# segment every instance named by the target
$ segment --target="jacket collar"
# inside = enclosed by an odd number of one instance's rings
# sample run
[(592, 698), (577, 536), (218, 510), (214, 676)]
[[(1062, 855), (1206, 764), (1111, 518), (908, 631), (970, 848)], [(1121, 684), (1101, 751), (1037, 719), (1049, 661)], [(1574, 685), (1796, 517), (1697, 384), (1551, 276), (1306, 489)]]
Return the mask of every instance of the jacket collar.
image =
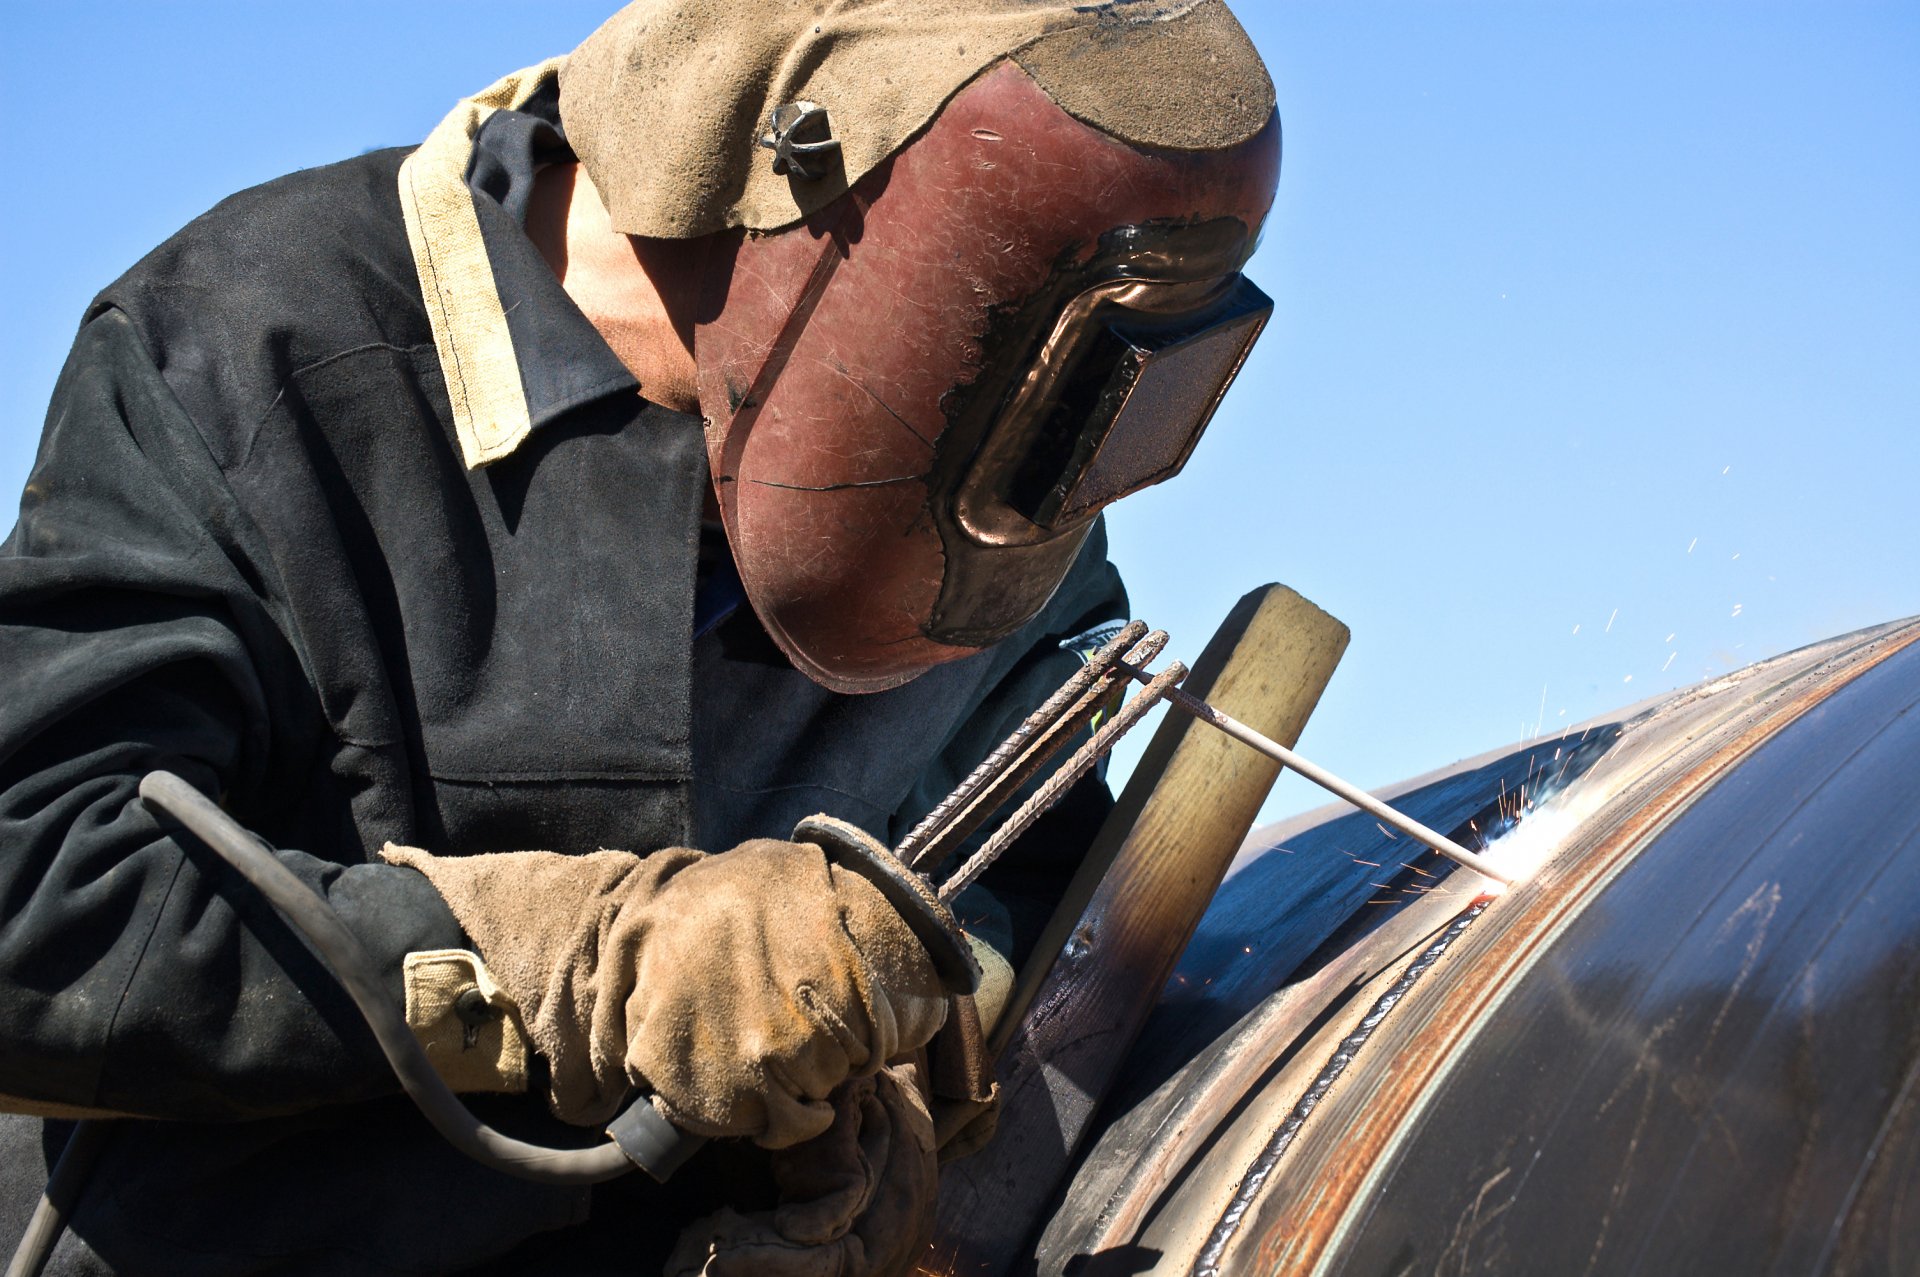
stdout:
[(567, 155), (557, 109), (558, 58), (510, 75), (456, 106), (400, 168), (398, 184), (403, 217), (466, 465), (478, 468), (513, 453), (534, 429), (567, 410), (615, 391), (635, 389), (638, 383), (572, 302), (522, 230), (527, 194), (537, 161)]

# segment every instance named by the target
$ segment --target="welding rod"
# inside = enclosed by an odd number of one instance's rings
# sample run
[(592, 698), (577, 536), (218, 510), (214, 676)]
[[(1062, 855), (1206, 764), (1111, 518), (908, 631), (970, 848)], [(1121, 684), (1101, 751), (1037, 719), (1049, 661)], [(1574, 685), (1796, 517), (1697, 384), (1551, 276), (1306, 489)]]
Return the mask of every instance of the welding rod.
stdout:
[[(1513, 879), (1478, 855), (1337, 776), (1321, 768), (1268, 737), (1175, 685), (1164, 692), (1167, 699), (1195, 718), (1210, 725), (1285, 766), (1297, 774), (1455, 862), (1503, 885), (1512, 886)], [(1153, 677), (1138, 667), (1122, 662), (1117, 666), (1140, 683), (1150, 683)]]

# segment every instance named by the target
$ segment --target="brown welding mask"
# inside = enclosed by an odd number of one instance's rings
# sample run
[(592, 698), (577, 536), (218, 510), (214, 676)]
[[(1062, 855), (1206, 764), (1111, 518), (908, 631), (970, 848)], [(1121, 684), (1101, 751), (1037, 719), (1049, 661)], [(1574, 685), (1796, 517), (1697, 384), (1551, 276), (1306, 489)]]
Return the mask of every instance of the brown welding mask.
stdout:
[(1180, 470), (1271, 309), (1240, 271), (1272, 199), (1280, 151), (1271, 80), (1223, 0), (840, 0), (834, 5), (756, 0), (636, 0), (574, 51), (561, 74), (561, 109), (573, 144), (622, 232), (662, 238), (717, 235), (694, 346), (717, 500), (747, 594), (761, 621), (798, 668), (836, 691), (879, 691), (1004, 638), (1040, 611), (1064, 578), (1104, 505)]
[(1074, 119), (1013, 62), (1001, 62), (960, 91), (922, 135), (796, 227), (737, 240), (696, 336), (700, 390), (719, 505), (746, 590), (763, 623), (800, 670), (836, 691), (882, 690), (1002, 639), (1037, 614), (1060, 584), (1104, 505), (1179, 472), (1269, 314), (1272, 303), (1240, 273), (1272, 196), (1278, 165), (1277, 123), (1228, 149), (1196, 152), (1137, 148)]

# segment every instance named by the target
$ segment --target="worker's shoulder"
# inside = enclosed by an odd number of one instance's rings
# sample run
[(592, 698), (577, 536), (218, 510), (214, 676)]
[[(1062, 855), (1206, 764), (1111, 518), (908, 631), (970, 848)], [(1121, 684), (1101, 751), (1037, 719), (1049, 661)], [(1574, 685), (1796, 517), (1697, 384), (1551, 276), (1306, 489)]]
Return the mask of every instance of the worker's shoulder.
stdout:
[(424, 310), (398, 194), (398, 176), (406, 149), (375, 151), (332, 165), (299, 171), (235, 194), (183, 227), (98, 295), (89, 311), (89, 320), (114, 312), (128, 320), (150, 360), (217, 454), (236, 451), (303, 370), (329, 365), (354, 352), (409, 352), (432, 349), (431, 327)]
[(110, 308), (125, 312), (163, 369), (214, 345), (228, 357), (263, 344), (283, 366), (329, 357), (345, 342), (430, 340), (397, 191), (398, 170), (408, 151), (395, 148), (293, 173), (230, 196), (171, 236), (98, 295), (90, 314)]

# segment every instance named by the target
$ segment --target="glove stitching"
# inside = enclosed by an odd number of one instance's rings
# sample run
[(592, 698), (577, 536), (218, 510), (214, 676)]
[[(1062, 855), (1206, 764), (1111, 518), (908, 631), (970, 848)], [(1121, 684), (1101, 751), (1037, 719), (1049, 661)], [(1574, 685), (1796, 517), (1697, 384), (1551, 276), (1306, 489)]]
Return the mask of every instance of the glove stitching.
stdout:
[[(794, 993), (794, 1002), (814, 1024), (831, 1036), (854, 1067), (855, 1072), (866, 1065), (877, 1052), (869, 1050), (862, 1040), (832, 1008), (819, 995), (810, 981), (797, 984)], [(864, 1052), (870, 1059), (862, 1061), (857, 1058)]]

